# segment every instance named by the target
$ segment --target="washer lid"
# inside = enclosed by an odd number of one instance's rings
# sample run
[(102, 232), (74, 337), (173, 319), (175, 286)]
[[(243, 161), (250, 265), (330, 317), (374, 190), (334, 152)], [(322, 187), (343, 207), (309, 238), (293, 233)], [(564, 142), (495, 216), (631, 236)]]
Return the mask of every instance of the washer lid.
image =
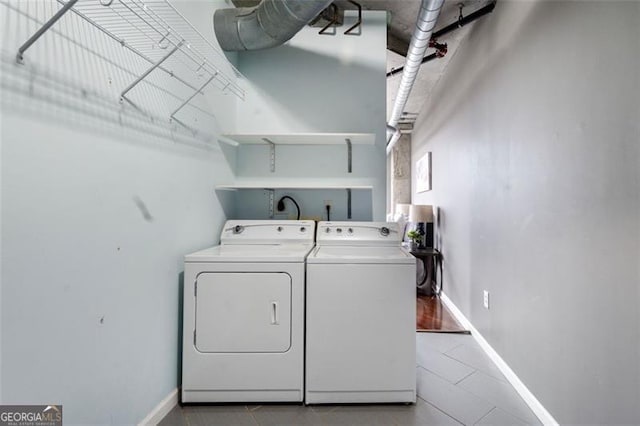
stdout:
[(416, 259), (402, 247), (390, 247), (344, 246), (317, 246), (307, 259), (307, 263), (311, 264), (315, 263), (332, 264), (353, 264), (358, 263), (365, 264), (416, 264)]
[(282, 263), (290, 263), (303, 262), (314, 246), (313, 244), (253, 244), (249, 245), (222, 245), (213, 247), (190, 254), (185, 256), (185, 262), (214, 262), (237, 263), (245, 262)]

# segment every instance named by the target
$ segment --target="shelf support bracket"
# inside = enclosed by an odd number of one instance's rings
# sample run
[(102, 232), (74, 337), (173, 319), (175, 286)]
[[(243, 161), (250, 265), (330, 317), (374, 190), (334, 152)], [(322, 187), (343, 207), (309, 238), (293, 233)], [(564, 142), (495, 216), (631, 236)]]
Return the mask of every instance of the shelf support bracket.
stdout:
[(346, 189), (347, 193), (347, 219), (352, 219), (352, 192), (351, 188), (347, 188), (349, 189)]
[(267, 192), (268, 190), (269, 196), (269, 218), (273, 220), (275, 213), (274, 207), (274, 203), (275, 195), (274, 197), (275, 190), (273, 189), (266, 189)]
[(48, 30), (69, 10), (76, 4), (78, 0), (70, 0), (52, 17), (30, 38), (19, 48), (16, 57), (16, 61), (21, 64), (23, 63), (23, 56), (26, 50), (28, 50), (32, 44), (33, 44)]
[(275, 150), (276, 144), (271, 141), (267, 138), (262, 138), (263, 141), (269, 144), (269, 148), (270, 168), (270, 172), (274, 173), (275, 171), (276, 154)]
[(325, 34), (329, 27), (331, 27), (338, 24), (338, 10), (337, 6), (333, 3), (331, 3), (329, 7), (326, 9), (331, 8), (332, 13), (331, 20), (320, 30), (318, 34)]
[(180, 124), (186, 127), (188, 127), (183, 123), (179, 120), (175, 118), (175, 115), (195, 97), (202, 92), (209, 83), (216, 77), (217, 73), (217, 72), (209, 78), (199, 89), (188, 98), (170, 115), (170, 119), (175, 121)]
[(162, 58), (154, 64), (126, 88), (122, 92), (120, 96), (120, 100), (125, 100), (133, 105), (133, 104), (126, 96), (126, 94), (145, 78), (153, 71), (157, 68), (172, 55), (183, 45), (183, 41), (181, 41), (169, 52)]
[(349, 138), (345, 138), (346, 143), (347, 147), (348, 159), (348, 173), (352, 173), (352, 143), (350, 139)]
[[(358, 8), (358, 18), (356, 23), (344, 32), (345, 35), (351, 35), (353, 31), (357, 28), (361, 26), (362, 22), (362, 6), (358, 3), (357, 2), (352, 0), (348, 0), (348, 2), (354, 5)], [(352, 34), (355, 35), (360, 35), (358, 34)]]

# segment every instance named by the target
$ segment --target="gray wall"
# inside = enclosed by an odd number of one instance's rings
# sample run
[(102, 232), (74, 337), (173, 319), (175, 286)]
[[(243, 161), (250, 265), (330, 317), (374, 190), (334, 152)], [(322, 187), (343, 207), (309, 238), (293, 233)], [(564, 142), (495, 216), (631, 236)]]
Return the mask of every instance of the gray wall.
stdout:
[[(640, 423), (640, 108), (640, 4), (636, 2), (499, 2), (494, 13), (478, 22), (450, 64), (431, 99), (419, 117), (413, 137), (413, 162), (429, 151), (433, 152), (433, 191), (413, 194), (413, 202), (439, 206), (439, 241), (445, 257), (445, 291), (560, 424), (585, 424)], [(491, 310), (482, 307), (482, 289), (491, 291)]]
[[(36, 23), (11, 9), (18, 7), (42, 21), (48, 18), (58, 3), (46, 1), (0, 3), (1, 61), (1, 182), (2, 216), (1, 384), (3, 404), (63, 404), (65, 424), (136, 424), (179, 384), (180, 290), (184, 254), (215, 244), (231, 200), (215, 198), (214, 184), (232, 179), (233, 152), (225, 155), (216, 142), (206, 142), (169, 125), (167, 112), (180, 105), (176, 99), (164, 96), (143, 83), (137, 90), (141, 104), (158, 117), (154, 121), (117, 102), (119, 91), (133, 80), (129, 70), (139, 73), (149, 66), (75, 16), (66, 16), (54, 28), (67, 34), (76, 44), (50, 31), (27, 52), (24, 67), (14, 64), (16, 49), (36, 28)], [(218, 133), (220, 123), (234, 123), (235, 98), (213, 92), (204, 99), (197, 99), (216, 116), (207, 130)], [(195, 15), (211, 16), (217, 3), (180, 3)], [(162, 79), (160, 73), (149, 77), (166, 88), (176, 84)], [(197, 118), (185, 112), (184, 121)]]

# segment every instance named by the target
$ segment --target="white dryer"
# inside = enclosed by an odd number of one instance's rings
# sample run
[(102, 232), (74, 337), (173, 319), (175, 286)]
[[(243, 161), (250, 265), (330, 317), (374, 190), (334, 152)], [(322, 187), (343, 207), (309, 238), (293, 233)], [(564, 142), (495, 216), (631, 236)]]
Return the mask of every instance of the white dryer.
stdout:
[(311, 221), (227, 221), (221, 236), (221, 245), (185, 256), (183, 328), (182, 402), (236, 402), (303, 401), (304, 346), (305, 259), (314, 246), (315, 223)]
[(394, 402), (411, 403), (416, 401), (416, 367), (415, 328), (416, 294), (415, 286), (416, 260), (401, 245), (402, 236), (395, 223), (373, 222), (320, 222), (318, 226), (316, 247), (307, 259), (306, 362), (305, 370), (306, 376), (305, 400), (306, 404), (323, 403), (371, 403)]

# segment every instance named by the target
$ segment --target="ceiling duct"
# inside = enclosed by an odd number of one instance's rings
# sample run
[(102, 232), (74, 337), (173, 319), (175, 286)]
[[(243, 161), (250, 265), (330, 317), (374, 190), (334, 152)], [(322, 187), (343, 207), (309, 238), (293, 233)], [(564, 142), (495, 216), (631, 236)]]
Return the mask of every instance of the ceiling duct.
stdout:
[[(388, 125), (393, 128), (397, 126), (415, 81), (439, 15), (443, 4), (444, 0), (422, 0), (421, 6), (415, 29), (410, 43), (400, 84)], [(388, 139), (387, 152), (390, 152), (391, 148), (398, 138), (393, 136), (392, 132), (388, 131), (387, 134)]]
[(218, 42), (223, 50), (230, 51), (259, 50), (278, 46), (289, 40), (307, 24), (331, 4), (333, 0), (262, 0), (258, 6), (251, 8), (219, 9), (214, 12), (214, 29)]

